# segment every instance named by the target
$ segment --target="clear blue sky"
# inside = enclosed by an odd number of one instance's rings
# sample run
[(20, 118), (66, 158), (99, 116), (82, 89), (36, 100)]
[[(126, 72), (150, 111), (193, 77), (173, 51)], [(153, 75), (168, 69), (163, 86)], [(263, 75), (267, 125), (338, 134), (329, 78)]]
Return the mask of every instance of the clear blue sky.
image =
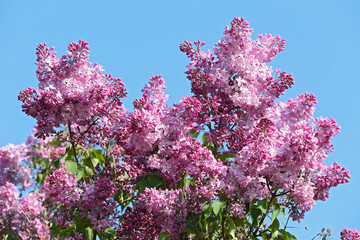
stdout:
[(184, 74), (188, 61), (185, 55), (179, 51), (178, 45), (185, 40), (193, 41), (200, 39), (206, 42), (208, 48), (212, 48), (217, 40), (221, 38), (225, 26), (229, 24), (234, 16), (244, 16), (254, 30), (254, 38), (260, 33), (278, 34), (286, 39), (286, 49), (272, 62), (273, 66), (294, 74), (295, 86), (284, 95), (284, 100), (304, 92), (314, 93), (319, 101), (315, 116), (334, 116), (341, 127), (341, 132), (334, 140), (335, 150), (327, 160), (328, 164), (336, 161), (351, 171), (352, 178), (350, 183), (342, 185), (331, 191), (328, 201), (318, 203), (301, 224), (289, 224), (293, 226), (308, 226), (309, 230), (299, 229), (292, 230), (299, 239), (310, 239), (323, 227), (333, 227), (334, 239), (339, 239), (339, 233), (343, 227), (360, 229), (360, 164), (359, 157), (360, 115), (359, 111), (360, 65), (360, 32), (360, 1), (319, 1), (239, 1), (210, 1), (73, 1), (23, 1), (1, 0), (0, 5), (0, 68), (1, 72), (0, 79), (1, 86), (0, 103), (1, 114), (0, 123), (0, 147), (10, 143), (18, 144), (25, 141), (36, 121), (21, 112), (21, 104), (16, 100), (19, 91), (30, 86), (36, 87), (37, 83), (35, 75), (35, 49), (38, 44), (45, 42), (54, 46), (59, 55), (64, 53), (68, 43), (81, 39), (90, 42), (90, 61), (102, 64), (107, 72), (122, 78), (129, 93), (129, 98), (124, 104), (130, 109), (132, 101), (141, 95), (140, 90), (153, 74), (162, 74), (167, 84), (167, 92), (170, 96), (169, 104), (176, 102), (183, 96), (190, 94), (190, 85)]

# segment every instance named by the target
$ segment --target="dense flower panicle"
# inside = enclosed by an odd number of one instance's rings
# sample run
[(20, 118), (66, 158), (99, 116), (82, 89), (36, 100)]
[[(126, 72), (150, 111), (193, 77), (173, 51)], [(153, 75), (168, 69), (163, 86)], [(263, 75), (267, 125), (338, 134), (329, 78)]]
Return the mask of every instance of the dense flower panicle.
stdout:
[(342, 230), (341, 235), (341, 240), (359, 240), (360, 238), (360, 232), (355, 228), (352, 230), (346, 228)]
[[(179, 196), (178, 196), (181, 192), (181, 190), (158, 190), (154, 188), (152, 189), (146, 188), (143, 194), (139, 197), (138, 201), (140, 205), (144, 205), (146, 211), (153, 215), (153, 218), (155, 218), (161, 229), (161, 232), (170, 233), (175, 233), (179, 232), (182, 227), (184, 227), (185, 219), (180, 219), (181, 215), (176, 213), (180, 211), (182, 206), (179, 202)], [(182, 215), (183, 217), (187, 215)]]
[(116, 206), (115, 202), (113, 199), (113, 195), (116, 191), (115, 186), (109, 179), (104, 178), (94, 181), (94, 183), (90, 185), (83, 185), (81, 188), (77, 186), (76, 176), (70, 173), (66, 174), (66, 170), (62, 167), (54, 172), (46, 178), (42, 190), (44, 193), (46, 200), (53, 200), (54, 207), (55, 206), (62, 204), (54, 219), (58, 225), (67, 227), (75, 221), (76, 217), (74, 214), (76, 210), (83, 218), (87, 218), (95, 230), (103, 230), (114, 225), (114, 221), (109, 216), (114, 213)]
[(27, 239), (30, 237), (36, 236), (40, 239), (44, 240), (49, 238), (49, 227), (47, 223), (47, 218), (43, 204), (44, 199), (41, 193), (32, 192), (24, 196), (21, 201), (19, 205), (20, 212), (17, 220), (12, 222), (18, 223), (23, 229), (18, 231), (23, 239)]
[[(259, 35), (259, 40), (252, 40), (250, 37), (252, 33), (248, 23), (242, 18), (236, 18), (231, 22), (231, 27), (227, 27), (225, 31), (225, 36), (216, 45), (213, 52), (201, 52), (201, 46), (205, 45), (199, 41), (194, 42), (196, 48), (194, 48), (190, 42), (185, 41), (180, 48), (192, 60), (188, 66), (189, 70), (186, 72), (192, 85), (192, 91), (197, 99), (203, 104), (202, 110), (203, 116), (210, 116), (206, 119), (202, 118), (193, 119), (198, 125), (205, 124), (209, 125), (211, 121), (215, 126), (211, 129), (212, 135), (210, 139), (219, 146), (236, 138), (229, 129), (248, 127), (252, 125), (254, 120), (263, 116), (266, 109), (274, 104), (273, 101), (281, 95), (288, 88), (294, 84), (292, 75), (282, 72), (276, 79), (272, 75), (272, 68), (266, 65), (275, 55), (284, 49), (284, 40), (270, 35)], [(228, 147), (233, 148), (230, 143)]]
[(127, 124), (128, 131), (130, 135), (129, 139), (127, 143), (126, 149), (134, 154), (139, 154), (150, 151), (155, 143), (164, 135), (166, 126), (162, 125), (162, 118), (167, 110), (166, 102), (168, 97), (164, 93), (165, 88), (164, 83), (165, 83), (161, 76), (153, 76), (150, 80), (149, 85), (146, 85), (142, 91), (143, 93), (143, 97), (134, 101), (134, 111), (130, 115)]
[(50, 175), (46, 179), (43, 185), (42, 190), (44, 192), (46, 200), (54, 199), (54, 205), (65, 204), (71, 206), (75, 205), (79, 201), (80, 195), (79, 191), (77, 188), (77, 183), (76, 176), (70, 173), (66, 173), (66, 169), (62, 166), (60, 169), (56, 170)]
[[(168, 184), (176, 184), (185, 173), (206, 185), (205, 180), (219, 175), (224, 169), (221, 162), (215, 159), (209, 150), (201, 145), (199, 142), (189, 136), (189, 130), (195, 127), (192, 118), (198, 115), (197, 109), (192, 108), (197, 104), (200, 108), (200, 104), (195, 98), (185, 98), (177, 104), (172, 107), (167, 107), (165, 104), (167, 97), (164, 93), (164, 81), (159, 75), (151, 78), (150, 83), (143, 90), (144, 94), (142, 98), (134, 101), (134, 112), (128, 115), (126, 126), (126, 134), (128, 138), (124, 149), (130, 157), (124, 159), (123, 167), (127, 172), (133, 176), (143, 176), (149, 171), (160, 171), (160, 175), (168, 181)], [(210, 195), (215, 196), (214, 192)]]
[(1, 148), (0, 149), (0, 186), (4, 186), (6, 182), (10, 182), (18, 186), (19, 184), (20, 190), (24, 190), (24, 189), (33, 185), (31, 178), (31, 170), (27, 163), (28, 159), (27, 154), (29, 153), (29, 149), (26, 144), (16, 145), (10, 144), (6, 146)]
[(113, 199), (113, 195), (115, 192), (115, 186), (108, 178), (103, 178), (96, 181), (91, 185), (87, 187), (81, 197), (82, 197), (81, 202), (78, 207), (81, 212), (93, 225), (95, 230), (103, 230), (114, 225), (114, 221), (108, 217), (114, 212), (116, 207), (116, 203)]
[(11, 215), (13, 211), (17, 212), (18, 203), (19, 199), (19, 195), (18, 190), (17, 190), (15, 185), (9, 182), (5, 182), (0, 188), (0, 204), (1, 216), (10, 218)]
[(45, 44), (40, 44), (37, 50), (37, 66), (38, 64), (37, 76), (39, 80), (39, 86), (35, 89), (29, 88), (20, 92), (19, 96), (19, 100), (23, 102), (23, 110), (29, 115), (37, 119), (37, 131), (35, 135), (43, 138), (49, 135), (53, 129), (68, 124), (77, 124), (80, 126), (87, 126), (91, 124), (95, 116), (101, 116), (110, 105), (118, 105), (119, 102), (114, 104), (114, 98), (122, 97), (126, 94), (122, 84), (119, 84), (119, 79), (113, 79), (110, 75), (104, 76), (102, 66), (95, 64), (92, 65), (88, 60), (89, 56), (89, 47), (86, 42), (80, 40), (79, 43), (70, 43), (67, 54), (58, 59), (55, 52), (51, 52), (54, 48), (47, 48)]
[(316, 137), (318, 140), (318, 146), (319, 144), (321, 148), (322, 146), (326, 152), (327, 153), (332, 152), (333, 148), (333, 146), (331, 142), (331, 138), (340, 132), (340, 128), (337, 124), (334, 118), (327, 118), (319, 117), (321, 118), (316, 118), (314, 119), (314, 123), (316, 130)]
[(136, 240), (147, 239), (156, 240), (160, 234), (161, 230), (161, 227), (152, 214), (147, 213), (145, 207), (139, 207), (135, 208), (127, 208), (123, 216), (126, 221), (122, 222), (120, 226), (117, 229), (117, 235), (120, 239), (123, 238), (131, 240)]
[(43, 198), (42, 194), (35, 192), (29, 193), (22, 198), (19, 198), (18, 194), (19, 194), (14, 184), (7, 182), (2, 186), (0, 188), (0, 222), (3, 224), (0, 224), (0, 231), (6, 229), (10, 229), (15, 232), (16, 236), (20, 237), (22, 239), (28, 239), (31, 237), (35, 237), (38, 239), (44, 240), (49, 238), (49, 227), (44, 220), (48, 217), (44, 213)]
[(335, 187), (339, 184), (348, 183), (351, 176), (350, 177), (350, 172), (344, 168), (340, 166), (337, 162), (334, 162), (334, 164), (329, 166), (330, 167), (325, 167), (322, 169), (320, 171), (314, 178), (315, 185), (315, 189), (314, 191), (315, 193), (314, 200), (321, 200), (325, 201), (325, 199), (329, 197), (329, 190), (331, 187)]
[[(118, 231), (119, 237), (126, 237), (130, 239), (157, 239), (160, 233), (169, 233), (176, 237), (179, 234), (181, 229), (185, 227), (185, 218), (190, 209), (181, 202), (182, 191), (181, 189), (175, 190), (164, 190), (152, 188), (153, 189), (145, 188), (144, 193), (141, 193), (138, 199), (136, 206), (127, 209), (125, 215), (128, 221), (124, 221), (120, 226)], [(177, 238), (169, 238), (172, 239), (179, 239)]]

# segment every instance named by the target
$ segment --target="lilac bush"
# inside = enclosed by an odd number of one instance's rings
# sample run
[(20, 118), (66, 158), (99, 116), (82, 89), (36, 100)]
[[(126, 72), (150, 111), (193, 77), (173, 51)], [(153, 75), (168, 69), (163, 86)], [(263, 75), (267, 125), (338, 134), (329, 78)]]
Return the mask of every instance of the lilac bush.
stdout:
[[(127, 93), (121, 79), (105, 74), (101, 65), (89, 63), (89, 45), (84, 41), (69, 44), (67, 54), (58, 58), (53, 48), (41, 43), (37, 49), (37, 77), (39, 81), (37, 88), (29, 88), (20, 92), (19, 100), (23, 102), (23, 111), (37, 120), (34, 132), (24, 144), (18, 146), (10, 145), (0, 149), (0, 235), (16, 239), (258, 239), (297, 239), (287, 229), (289, 220), (299, 221), (315, 206), (316, 201), (328, 198), (330, 188), (349, 181), (350, 173), (336, 162), (328, 166), (325, 161), (333, 146), (330, 140), (341, 130), (334, 119), (313, 116), (317, 102), (314, 95), (305, 93), (287, 101), (275, 101), (294, 84), (293, 75), (267, 65), (285, 46), (285, 40), (270, 34), (260, 35), (255, 41), (251, 37), (253, 31), (243, 18), (235, 18), (225, 30), (224, 36), (212, 50), (203, 51), (204, 41), (182, 42), (180, 49), (190, 60), (186, 74), (191, 83), (191, 96), (184, 97), (171, 107), (166, 104), (168, 97), (165, 93), (165, 82), (160, 75), (153, 76), (143, 90), (143, 96), (135, 100), (132, 113), (125, 109), (122, 102)], [(358, 231), (343, 229), (340, 239), (360, 239)], [(18, 192), (29, 188), (28, 193), (21, 197)]]

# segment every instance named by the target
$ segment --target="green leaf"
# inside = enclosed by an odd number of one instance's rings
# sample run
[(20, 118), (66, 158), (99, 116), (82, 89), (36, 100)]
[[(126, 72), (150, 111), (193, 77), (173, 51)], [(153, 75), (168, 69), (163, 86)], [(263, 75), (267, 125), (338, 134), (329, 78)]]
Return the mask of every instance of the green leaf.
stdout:
[(60, 161), (60, 157), (54, 161), (54, 165), (56, 169), (59, 169), (61, 164)]
[(65, 156), (65, 160), (73, 160), (74, 158), (74, 152), (72, 148), (72, 146), (70, 143), (68, 145), (67, 143), (65, 155), (64, 158)]
[(205, 220), (210, 217), (212, 210), (212, 208), (211, 203), (208, 203), (204, 205), (203, 208), (202, 215), (203, 213), (204, 219)]
[(295, 236), (288, 232), (283, 229), (279, 230), (280, 234), (281, 232), (282, 240), (297, 240), (297, 238)]
[(197, 232), (192, 229), (184, 228), (180, 231), (183, 232), (185, 232), (191, 234), (197, 234), (195, 233)]
[(79, 165), (78, 167), (77, 174), (77, 181), (79, 181), (84, 175), (84, 168), (83, 167)]
[(60, 139), (58, 137), (54, 137), (50, 143), (50, 145), (54, 146), (58, 146), (60, 142)]
[(139, 191), (142, 192), (144, 192), (145, 188), (152, 188), (163, 187), (165, 183), (163, 179), (160, 177), (156, 175), (154, 175), (150, 173), (151, 174), (148, 174), (144, 177), (138, 179), (137, 182), (139, 187)]
[(123, 209), (130, 204), (133, 197), (133, 194), (131, 194), (126, 191), (118, 190), (114, 195), (114, 200), (118, 202), (121, 208)]
[(289, 240), (297, 240), (297, 238), (293, 235), (288, 232), (287, 233)]
[(153, 187), (159, 187), (163, 185), (164, 184), (164, 180), (160, 177), (156, 175), (149, 175), (148, 179), (150, 187), (152, 188)]
[(107, 239), (115, 239), (116, 235), (117, 234), (115, 230), (111, 228), (107, 228), (104, 232), (106, 240)]
[(225, 225), (231, 237), (232, 235), (233, 239), (236, 239), (236, 226), (234, 222), (231, 218), (227, 217), (226, 219), (226, 223)]
[(206, 139), (208, 134), (209, 133), (204, 133), (202, 137), (203, 146), (207, 141)]
[(279, 229), (280, 224), (279, 223), (278, 219), (275, 219), (271, 226), (270, 226), (273, 238), (274, 237), (276, 237), (278, 235)]
[(270, 192), (273, 192), (280, 189), (278, 186), (273, 186), (270, 190)]
[(72, 148), (72, 144), (70, 143), (69, 142), (66, 146), (66, 150), (65, 154), (66, 154), (70, 152)]
[(191, 129), (189, 133), (190, 137), (191, 137), (196, 139), (199, 135), (199, 134), (196, 130), (192, 129), (192, 131)]
[(51, 222), (50, 225), (50, 233), (51, 239), (53, 238), (70, 237), (73, 230), (73, 228), (67, 228), (60, 226), (57, 225), (53, 222)]
[(288, 233), (283, 229), (279, 230), (279, 231), (281, 234), (282, 238), (280, 239), (285, 240), (289, 240)]
[(73, 174), (75, 174), (77, 170), (77, 163), (72, 161), (65, 161), (66, 171), (67, 173), (70, 172)]
[(49, 159), (45, 158), (47, 159), (41, 159), (40, 162), (40, 167), (44, 169), (45, 169), (49, 168), (51, 164)]
[(93, 240), (94, 236), (94, 234), (93, 230), (89, 227), (88, 226), (85, 230), (85, 239), (89, 240)]
[(190, 229), (194, 230), (195, 229), (197, 224), (199, 220), (199, 214), (197, 214), (190, 212), (186, 217), (186, 229)]
[(94, 157), (95, 158), (91, 158), (91, 162), (94, 168), (98, 165), (99, 161), (98, 159)]
[(18, 235), (13, 232), (9, 230), (3, 229), (5, 230), (0, 231), (0, 236), (6, 237), (3, 239), (18, 239), (19, 237)]
[(92, 169), (96, 167), (99, 162), (97, 158), (93, 157), (92, 156), (92, 155), (95, 156), (92, 154), (88, 154), (90, 155), (88, 156), (87, 157), (82, 159), (83, 162), (85, 166), (86, 166)]
[(85, 231), (86, 228), (91, 226), (91, 223), (85, 218), (78, 218), (80, 219), (76, 219), (75, 225), (76, 227), (76, 231), (81, 233)]
[(171, 234), (161, 233), (158, 238), (158, 240), (165, 240), (169, 237), (173, 235), (174, 234)]
[(93, 156), (99, 161), (102, 166), (105, 162), (104, 158), (102, 154), (102, 150), (100, 149), (93, 149), (92, 152)]
[(283, 216), (284, 219), (286, 219), (286, 215), (285, 208), (283, 205), (280, 205), (280, 210), (282, 211), (280, 211), (282, 216)]
[(235, 156), (235, 154), (229, 153), (222, 153), (219, 157), (219, 158), (221, 161), (225, 161), (229, 158), (234, 158)]
[(218, 216), (219, 213), (223, 211), (223, 210), (226, 206), (226, 203), (218, 201), (214, 201), (213, 204), (213, 211), (216, 216)]
[(263, 199), (258, 201), (258, 206), (260, 210), (261, 210), (263, 214), (266, 214), (268, 209), (268, 203), (267, 199)]
[(207, 142), (203, 145), (206, 147), (211, 151), (213, 152), (215, 150), (215, 146), (213, 142)]
[(253, 226), (257, 226), (258, 224), (258, 218), (261, 213), (261, 210), (257, 208), (253, 208), (250, 210), (250, 214), (252, 218), (253, 222)]
[(44, 174), (40, 173), (38, 175), (37, 173), (36, 181), (41, 184), (44, 183), (45, 178), (47, 177), (47, 173), (42, 173)]
[(273, 205), (273, 211), (271, 219), (272, 223), (274, 222), (274, 221), (280, 213), (280, 204), (276, 203), (274, 204)]
[(189, 185), (194, 184), (196, 184), (196, 180), (192, 178), (188, 177), (185, 177), (184, 180), (184, 187), (182, 188), (186, 189)]
[(89, 178), (90, 177), (94, 176), (92, 175), (94, 174), (92, 169), (87, 166), (85, 166), (84, 169), (84, 176)]

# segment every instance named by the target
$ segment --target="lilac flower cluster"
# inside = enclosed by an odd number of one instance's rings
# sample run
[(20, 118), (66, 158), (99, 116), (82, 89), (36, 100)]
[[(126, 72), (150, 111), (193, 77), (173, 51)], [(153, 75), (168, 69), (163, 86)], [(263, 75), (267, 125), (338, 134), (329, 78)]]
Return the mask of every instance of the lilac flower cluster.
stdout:
[[(120, 237), (132, 239), (157, 239), (161, 232), (176, 234), (183, 228), (185, 227), (185, 222), (186, 212), (182, 212), (182, 219), (178, 216), (180, 211), (187, 211), (181, 204), (179, 200), (179, 195), (181, 195), (181, 190), (158, 190), (154, 188), (152, 189), (146, 188), (144, 192), (139, 196), (138, 203), (134, 208), (126, 210), (125, 217), (129, 223), (122, 224), (119, 229)], [(133, 231), (137, 231), (135, 238), (133, 235)]]
[[(34, 237), (45, 240), (49, 238), (49, 227), (47, 221), (48, 217), (44, 211), (43, 200), (43, 195), (38, 192), (32, 192), (25, 195), (24, 197), (20, 198), (18, 190), (16, 186), (17, 184), (23, 191), (25, 187), (29, 187), (30, 177), (30, 171), (26, 171), (26, 174), (24, 174), (23, 164), (18, 166), (10, 163), (24, 159), (23, 151), (25, 144), (17, 146), (11, 145), (2, 149), (2, 159), (8, 157), (9, 166), (17, 167), (20, 176), (22, 177), (20, 181), (12, 175), (6, 174), (4, 172), (4, 177), (7, 177), (6, 181), (0, 183), (0, 232), (11, 229), (16, 238), (27, 239)], [(11, 155), (7, 154), (4, 154), (5, 150), (9, 150), (9, 148), (14, 151)]]
[(18, 145), (9, 144), (7, 146), (0, 148), (0, 186), (6, 185), (6, 182), (10, 182), (14, 184), (19, 186), (22, 190), (33, 185), (33, 183), (30, 178), (31, 176), (31, 168), (27, 166), (28, 160), (27, 154), (29, 150), (28, 146), (24, 144)]
[(109, 214), (114, 212), (116, 205), (112, 198), (115, 191), (115, 185), (108, 179), (104, 178), (97, 180), (91, 185), (85, 185), (81, 187), (77, 187), (77, 183), (76, 176), (66, 172), (66, 168), (60, 168), (47, 177), (41, 190), (45, 193), (45, 200), (51, 200), (54, 206), (60, 206), (61, 209), (54, 218), (56, 224), (67, 227), (74, 223), (75, 215), (76, 214), (86, 219), (92, 224), (95, 230), (103, 230), (114, 225), (114, 221), (109, 218)]
[[(37, 49), (37, 64), (38, 66), (37, 75), (39, 82), (38, 88), (34, 89), (31, 87), (20, 92), (18, 99), (23, 102), (23, 111), (27, 114), (37, 119), (37, 131), (34, 135), (45, 138), (56, 128), (70, 124), (75, 124), (79, 126), (87, 126), (92, 123), (97, 116), (102, 116), (109, 106), (114, 103), (108, 101), (118, 95), (122, 96), (125, 95), (123, 84), (119, 84), (120, 79), (113, 79), (110, 75), (104, 76), (102, 66), (96, 64), (92, 65), (88, 60), (89, 56), (89, 47), (87, 42), (79, 41), (79, 43), (72, 43), (68, 46), (68, 50), (67, 54), (60, 58), (56, 58), (56, 52), (52, 52), (53, 47), (49, 48), (44, 44), (40, 44)], [(115, 89), (110, 88), (115, 85)]]
[(341, 235), (341, 240), (359, 240), (360, 238), (360, 232), (355, 228), (352, 230), (346, 228), (342, 230)]

